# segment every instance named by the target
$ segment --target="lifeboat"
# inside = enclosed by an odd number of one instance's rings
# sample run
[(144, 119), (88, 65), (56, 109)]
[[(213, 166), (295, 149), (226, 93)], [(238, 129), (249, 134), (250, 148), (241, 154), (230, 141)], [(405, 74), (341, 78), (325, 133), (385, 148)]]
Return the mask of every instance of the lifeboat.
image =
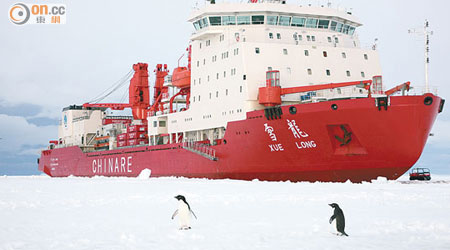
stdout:
[(190, 85), (191, 71), (186, 67), (178, 67), (174, 69), (172, 77), (172, 85), (173, 85), (179, 88), (183, 88), (190, 87)]

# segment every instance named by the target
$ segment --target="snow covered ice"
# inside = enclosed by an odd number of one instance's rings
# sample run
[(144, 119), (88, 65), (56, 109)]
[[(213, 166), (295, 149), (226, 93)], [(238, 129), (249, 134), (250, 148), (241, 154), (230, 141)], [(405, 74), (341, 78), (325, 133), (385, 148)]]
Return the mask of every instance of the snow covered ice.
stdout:
[[(432, 182), (410, 182), (406, 180), (390, 181), (379, 179), (371, 183), (356, 184), (348, 183), (305, 183), (217, 180), (174, 178), (108, 178), (98, 177), (90, 178), (8, 177), (0, 177), (0, 249), (59, 249), (237, 249), (435, 249), (450, 249), (450, 176), (433, 176)], [(179, 231), (177, 221), (170, 218), (177, 205), (176, 194), (185, 195), (199, 220), (192, 219), (192, 230)], [(351, 237), (335, 236), (328, 221), (333, 212), (328, 203), (337, 202), (343, 210), (346, 218), (346, 231)]]

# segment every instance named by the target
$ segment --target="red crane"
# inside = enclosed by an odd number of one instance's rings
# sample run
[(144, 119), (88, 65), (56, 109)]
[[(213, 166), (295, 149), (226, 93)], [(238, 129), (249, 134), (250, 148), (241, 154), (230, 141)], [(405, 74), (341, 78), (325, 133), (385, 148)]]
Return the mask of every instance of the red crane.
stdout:
[(134, 119), (142, 120), (146, 121), (147, 116), (147, 112), (150, 105), (149, 91), (148, 74), (148, 64), (144, 63), (138, 63), (133, 65), (133, 69), (135, 72), (130, 82), (129, 89), (129, 103), (86, 103), (82, 106), (86, 108), (91, 107), (98, 107), (109, 108), (115, 110), (122, 110), (126, 108), (131, 108)]
[(279, 71), (268, 71), (266, 74), (266, 86), (259, 88), (259, 103), (265, 106), (270, 107), (281, 105), (281, 96), (283, 95), (297, 93), (313, 91), (343, 87), (350, 86), (359, 85), (369, 91), (369, 97), (370, 95), (370, 85), (372, 84), (372, 80), (356, 81), (352, 82), (334, 83), (322, 84), (309, 86), (305, 86), (286, 88), (281, 88), (280, 83), (280, 75)]

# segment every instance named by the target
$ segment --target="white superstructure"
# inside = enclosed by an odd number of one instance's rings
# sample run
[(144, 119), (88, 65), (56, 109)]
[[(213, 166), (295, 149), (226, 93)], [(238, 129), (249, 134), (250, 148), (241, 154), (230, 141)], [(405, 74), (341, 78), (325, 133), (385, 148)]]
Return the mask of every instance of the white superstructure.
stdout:
[[(378, 54), (375, 48), (362, 49), (356, 31), (361, 24), (351, 13), (327, 7), (315, 7), (284, 4), (278, 1), (257, 3), (230, 3), (208, 4), (204, 8), (194, 11), (188, 21), (194, 24), (195, 31), (191, 37), (192, 60), (191, 73), (190, 108), (185, 111), (149, 117), (149, 137), (167, 136), (166, 140), (173, 140), (167, 135), (183, 133), (184, 140), (212, 140), (222, 138), (228, 122), (246, 119), (246, 112), (265, 108), (258, 101), (258, 88), (265, 85), (267, 71), (280, 70), (282, 88), (317, 84), (369, 80), (374, 76), (381, 75)], [(367, 96), (366, 90), (356, 87), (320, 91), (308, 94), (291, 94), (283, 97), (283, 104), (289, 104), (324, 99)], [(149, 143), (157, 144), (155, 139)]]

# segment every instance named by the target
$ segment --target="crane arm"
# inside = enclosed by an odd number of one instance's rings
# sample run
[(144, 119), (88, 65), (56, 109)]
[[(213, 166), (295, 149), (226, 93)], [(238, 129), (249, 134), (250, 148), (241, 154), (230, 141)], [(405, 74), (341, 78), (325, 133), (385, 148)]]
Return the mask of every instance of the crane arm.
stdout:
[(410, 81), (406, 82), (395, 87), (386, 91), (385, 92), (386, 95), (389, 96), (394, 94), (399, 91), (403, 91), (405, 90), (409, 91), (410, 89), (410, 82), (408, 82)]
[(316, 85), (307, 86), (303, 86), (287, 88), (282, 88), (281, 91), (281, 95), (282, 95), (305, 92), (321, 90), (326, 89), (330, 89), (344, 87), (349, 86), (360, 85), (366, 89), (368, 90), (370, 89), (370, 85), (372, 82), (372, 80), (365, 80), (363, 81), (358, 81), (339, 83), (332, 83)]
[(131, 108), (132, 106), (131, 104), (119, 103), (97, 103), (93, 104), (89, 103), (86, 103), (82, 105), (84, 106), (82, 107), (87, 108), (91, 107), (100, 108), (109, 108), (113, 110), (123, 110), (126, 108)]

